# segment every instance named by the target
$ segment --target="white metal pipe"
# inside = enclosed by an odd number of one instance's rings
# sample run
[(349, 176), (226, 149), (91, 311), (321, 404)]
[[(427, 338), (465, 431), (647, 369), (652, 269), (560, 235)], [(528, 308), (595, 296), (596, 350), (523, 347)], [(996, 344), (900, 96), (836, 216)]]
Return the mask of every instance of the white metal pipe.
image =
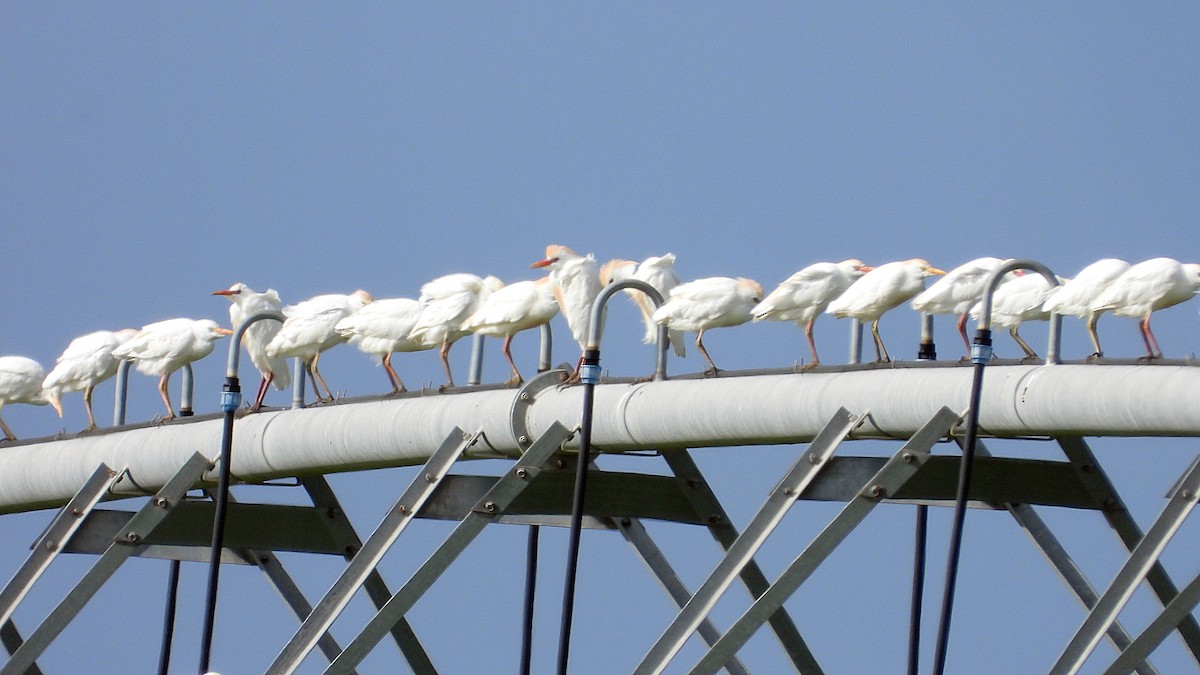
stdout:
[[(602, 451), (808, 442), (840, 407), (871, 416), (855, 437), (888, 436), (907, 438), (943, 406), (965, 411), (972, 367), (933, 362), (902, 367), (856, 367), (809, 373), (778, 372), (648, 382), (603, 384), (596, 387), (593, 444)], [(519, 392), (508, 388), (438, 395), (412, 395), (294, 410), (264, 411), (238, 419), (232, 470), (236, 478), (252, 480), (423, 463), (452, 427), (484, 432), (486, 445), (508, 454), (520, 452), (509, 417)], [(1200, 367), (1181, 365), (991, 365), (982, 395), (981, 434), (997, 436), (1200, 436)], [(163, 485), (194, 451), (214, 458), (219, 452), (222, 420), (212, 415), (158, 425), (65, 438), (15, 442), (0, 453), (0, 513), (64, 505), (100, 463), (129, 468), (134, 482), (150, 491)], [(535, 438), (556, 421), (573, 428), (580, 420), (582, 387), (550, 388), (538, 392), (524, 426)], [(137, 488), (126, 478), (117, 488), (131, 493)]]

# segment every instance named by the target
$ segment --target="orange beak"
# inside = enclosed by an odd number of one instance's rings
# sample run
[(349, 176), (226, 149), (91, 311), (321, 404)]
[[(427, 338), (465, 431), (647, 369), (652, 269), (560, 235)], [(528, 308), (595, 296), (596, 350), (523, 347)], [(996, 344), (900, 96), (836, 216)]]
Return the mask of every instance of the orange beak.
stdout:
[(217, 327), (214, 332), (220, 335), (225, 336), (231, 335), (235, 332), (233, 330)]
[(558, 261), (560, 259), (556, 257), (554, 258), (549, 258), (538, 261), (531, 264), (529, 268), (540, 268), (548, 266)]
[(236, 290), (225, 289), (212, 292), (212, 295), (229, 296), (233, 295), (240, 294), (240, 291)]

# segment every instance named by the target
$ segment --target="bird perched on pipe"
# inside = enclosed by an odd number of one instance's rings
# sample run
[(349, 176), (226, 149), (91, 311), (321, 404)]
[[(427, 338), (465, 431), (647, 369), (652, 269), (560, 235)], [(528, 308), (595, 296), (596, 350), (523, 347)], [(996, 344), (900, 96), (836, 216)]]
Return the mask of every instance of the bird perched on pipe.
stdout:
[[(287, 318), (267, 346), (266, 355), (270, 358), (296, 357), (302, 360), (313, 381), (313, 388), (318, 401), (328, 402), (333, 400), (333, 394), (318, 369), (320, 353), (346, 340), (335, 331), (336, 324), (342, 319), (370, 303), (374, 299), (367, 291), (359, 289), (350, 294), (323, 294), (284, 308), (283, 313)], [(325, 388), (325, 395), (321, 394), (318, 384)]]
[[(1050, 312), (1044, 308), (1045, 301), (1057, 286), (1053, 286), (1042, 274), (1022, 274), (1000, 285), (993, 294), (991, 321), (993, 325), (1007, 328), (1014, 340), (1023, 351), (1025, 359), (1038, 359), (1037, 353), (1019, 336), (1019, 329), (1024, 322), (1036, 320), (1043, 321), (1050, 319)], [(981, 303), (977, 303), (970, 309), (970, 316), (977, 321), (981, 316)]]
[[(243, 335), (242, 342), (246, 349), (251, 362), (260, 373), (261, 378), (256, 396), (250, 408), (254, 412), (260, 409), (269, 387), (273, 384), (277, 390), (283, 391), (291, 384), (291, 373), (285, 356), (269, 357), (266, 351), (268, 345), (281, 328), (281, 321), (263, 320), (252, 324)], [(238, 282), (223, 290), (214, 291), (213, 295), (225, 296), (231, 302), (229, 312), (232, 330), (236, 331), (247, 318), (268, 311), (282, 312), (282, 304), (278, 294), (273, 288), (263, 292), (257, 292), (242, 283)]]
[(857, 259), (849, 259), (838, 263), (822, 262), (808, 266), (790, 276), (751, 310), (752, 320), (756, 322), (765, 320), (792, 321), (804, 329), (812, 359), (802, 370), (809, 370), (820, 364), (813, 335), (814, 319), (825, 311), (829, 304), (843, 293), (860, 277), (873, 269)]
[(1129, 268), (1131, 264), (1121, 259), (1105, 258), (1088, 265), (1075, 276), (1053, 291), (1044, 304), (1044, 309), (1048, 312), (1079, 317), (1086, 319), (1087, 329), (1094, 348), (1093, 356), (1097, 357), (1102, 356), (1095, 325), (1100, 314), (1093, 312), (1092, 306), (1100, 295), (1109, 285)]
[[(43, 406), (51, 403), (61, 418), (62, 411), (57, 399), (42, 386), (46, 375), (44, 370), (38, 362), (23, 356), (0, 356), (0, 409), (8, 403), (20, 403)], [(6, 440), (16, 440), (16, 436), (0, 417), (0, 431), (3, 431)]]
[(120, 361), (113, 353), (116, 348), (136, 335), (138, 331), (134, 329), (124, 329), (117, 331), (99, 330), (73, 339), (56, 361), (55, 365), (41, 384), (51, 397), (51, 403), (57, 407), (61, 406), (61, 395), (67, 392), (82, 391), (88, 422), (85, 432), (97, 428), (92, 407), (92, 397), (95, 387), (115, 374)]
[(439, 352), (447, 380), (446, 387), (453, 387), (454, 383), (448, 357), (452, 345), (461, 338), (469, 334), (461, 325), (478, 307), (481, 301), (491, 293), (503, 286), (503, 282), (495, 276), (481, 277), (467, 273), (453, 273), (436, 278), (422, 285), (419, 301), (422, 308), (421, 314), (411, 333), (411, 338), (440, 346)]
[(925, 277), (945, 274), (944, 270), (936, 269), (923, 259), (914, 258), (908, 260), (888, 263), (872, 269), (852, 284), (844, 293), (829, 304), (825, 311), (839, 318), (852, 317), (864, 322), (870, 322), (876, 353), (876, 363), (890, 362), (890, 357), (877, 329), (880, 317), (889, 310), (911, 299), (923, 289)]
[(592, 307), (601, 290), (597, 263), (592, 255), (581, 256), (566, 246), (553, 244), (546, 247), (546, 257), (531, 264), (530, 268), (547, 268), (555, 297), (571, 332), (582, 352), (574, 374), (569, 380), (577, 380), (580, 366), (583, 362), (590, 330)]
[[(1096, 298), (1091, 307), (1093, 313), (1092, 326), (1102, 312), (1110, 311), (1116, 315), (1139, 319), (1139, 328), (1150, 359), (1162, 359), (1162, 354), (1150, 326), (1152, 313), (1184, 302), (1200, 291), (1200, 264), (1193, 263), (1183, 264), (1174, 259), (1162, 257), (1149, 260), (1133, 265), (1118, 277)], [(1101, 353), (1097, 339), (1097, 354)]]
[(696, 346), (709, 365), (706, 374), (716, 376), (719, 371), (704, 346), (702, 340), (705, 332), (711, 328), (735, 326), (751, 321), (751, 311), (762, 299), (764, 294), (762, 286), (756, 281), (747, 278), (709, 277), (682, 284), (673, 289), (663, 306), (657, 309), (653, 315), (654, 321), (671, 329), (697, 332)]
[(389, 379), (393, 395), (407, 390), (402, 380), (391, 365), (391, 355), (396, 352), (410, 352), (434, 349), (440, 346), (440, 342), (413, 337), (413, 329), (423, 313), (420, 301), (410, 298), (387, 298), (373, 301), (338, 322), (334, 327), (337, 333), (365, 353), (379, 357)]
[(503, 287), (493, 292), (481, 301), (475, 312), (464, 321), (462, 328), (473, 333), (494, 337), (503, 337), (502, 352), (511, 370), (510, 387), (524, 381), (511, 355), (511, 343), (516, 333), (548, 323), (560, 311), (548, 276), (537, 280), (517, 282)]
[[(662, 256), (651, 256), (639, 263), (631, 260), (619, 259), (611, 260), (600, 267), (599, 276), (602, 287), (627, 279), (642, 281), (656, 289), (665, 300), (673, 289), (682, 282), (674, 268), (676, 258), (673, 253), (667, 253)], [(657, 341), (658, 327), (652, 318), (656, 307), (644, 292), (634, 289), (625, 289), (624, 293), (631, 299), (642, 315), (645, 328), (643, 344), (652, 344)], [(682, 358), (687, 354), (682, 331), (672, 330), (668, 332), (668, 338), (675, 355)]]
[(216, 321), (204, 319), (175, 318), (146, 325), (125, 342), (113, 350), (115, 358), (132, 361), (139, 372), (159, 377), (158, 391), (167, 411), (165, 419), (174, 419), (175, 415), (167, 388), (171, 374), (185, 365), (203, 358), (212, 352), (216, 340), (233, 332), (218, 325)]
[[(931, 314), (950, 314), (958, 316), (956, 326), (965, 346), (967, 355), (971, 353), (971, 342), (967, 335), (966, 324), (970, 311), (982, 298), (987, 283), (996, 269), (1009, 261), (993, 257), (981, 257), (955, 267), (915, 296), (910, 304), (914, 310)], [(1005, 274), (1005, 280), (1014, 278), (1013, 273)]]

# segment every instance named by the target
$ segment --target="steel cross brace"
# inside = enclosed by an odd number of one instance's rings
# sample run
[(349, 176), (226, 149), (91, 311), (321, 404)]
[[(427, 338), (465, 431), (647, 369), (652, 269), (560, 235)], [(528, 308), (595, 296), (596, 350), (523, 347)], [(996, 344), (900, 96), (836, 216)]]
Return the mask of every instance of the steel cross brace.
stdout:
[(1145, 579), (1169, 541), (1195, 506), (1200, 492), (1200, 456), (1183, 473), (1164, 509), (1138, 545), (1132, 551), (1129, 558), (1116, 575), (1110, 585), (1093, 608), (1050, 671), (1054, 675), (1078, 672), (1102, 636), (1132, 595), (1139, 583)]
[(12, 656), (0, 671), (0, 675), (15, 675), (24, 673), (83, 608), (99, 589), (136, 550), (138, 545), (170, 514), (172, 508), (212, 465), (208, 459), (197, 453), (136, 513), (94, 565)]
[(325, 671), (326, 675), (349, 673), (373, 648), (399, 619), (415, 604), (465, 548), (535, 480), (545, 464), (570, 436), (572, 432), (556, 421), (525, 452), (520, 459), (479, 501), (474, 508), (459, 524), (447, 539), (377, 613), (339, 656)]
[(396, 503), (387, 513), (380, 524), (364, 544), (266, 671), (270, 675), (280, 675), (294, 672), (347, 605), (352, 597), (376, 569), (384, 555), (427, 500), (453, 464), (480, 436), (479, 432), (468, 435), (456, 427), (431, 456)]
[[(308, 493), (315, 507), (325, 509), (331, 521), (330, 525), (341, 532), (343, 537), (352, 542), (353, 550), (345, 552), (344, 557), (348, 563), (362, 547), (362, 543), (328, 483), (322, 475), (300, 478), (301, 484)], [(392, 636), (412, 670), (418, 675), (436, 675), (437, 671), (408, 621), (402, 617), (392, 628)], [(362, 587), (378, 611), (393, 595), (378, 569), (371, 569)]]
[[(681, 610), (692, 595), (667, 561), (663, 553), (654, 542), (638, 518), (613, 518), (613, 523), (675, 602)], [(720, 633), (707, 617), (696, 629), (707, 644), (712, 645), (719, 639)], [(750, 671), (734, 656), (725, 665), (725, 669), (732, 675), (748, 675)]]
[(929, 449), (960, 420), (959, 415), (944, 407), (904, 445), (842, 510), (839, 514), (784, 571), (776, 581), (734, 624), (718, 642), (697, 664), (690, 672), (694, 675), (714, 673), (764, 624), (852, 531), (883, 499), (901, 489), (919, 470), (930, 456)]
[(796, 500), (798, 495), (812, 482), (841, 442), (862, 420), (864, 416), (853, 416), (846, 409), (840, 408), (774, 489), (763, 506), (740, 536), (730, 546), (717, 566), (646, 655), (635, 671), (635, 675), (648, 675), (660, 673), (698, 627), (741, 571), (753, 557)]
[[(692, 504), (698, 514), (707, 518), (709, 532), (725, 552), (738, 540), (738, 529), (734, 527), (713, 491), (688, 453), (684, 451), (664, 452), (663, 456), (683, 488), (684, 494)], [(783, 608), (770, 617), (769, 625), (791, 659), (798, 672), (809, 673), (821, 673), (822, 669), (787, 611)], [(769, 588), (770, 583), (755, 560), (751, 557), (738, 574), (752, 597), (758, 598)]]
[[(1029, 536), (1084, 607), (1090, 610), (1094, 607), (1099, 597), (1094, 587), (1044, 521), (1029, 504), (1005, 502), (1004, 506)], [(1128, 646), (1131, 641), (1129, 634), (1117, 621), (1107, 630), (1107, 636), (1119, 650)], [(1149, 662), (1138, 664), (1137, 671), (1143, 675), (1153, 675), (1158, 672)], [(979, 457), (991, 457), (990, 453), (981, 441), (977, 440), (976, 452)], [(962, 438), (955, 438), (961, 447), (964, 442)], [(1103, 505), (1103, 499), (1096, 504)]]
[[(1103, 514), (1128, 551), (1132, 552), (1143, 539), (1143, 532), (1131, 515), (1111, 482), (1101, 468), (1090, 448), (1081, 437), (1063, 437), (1056, 439), (1087, 490), (1094, 495), (1096, 502), (1103, 505)], [(1164, 607), (1173, 602), (1180, 592), (1160, 562), (1156, 560), (1146, 574), (1146, 581)], [(1190, 613), (1176, 624), (1180, 635), (1196, 661), (1200, 665), (1200, 625)]]

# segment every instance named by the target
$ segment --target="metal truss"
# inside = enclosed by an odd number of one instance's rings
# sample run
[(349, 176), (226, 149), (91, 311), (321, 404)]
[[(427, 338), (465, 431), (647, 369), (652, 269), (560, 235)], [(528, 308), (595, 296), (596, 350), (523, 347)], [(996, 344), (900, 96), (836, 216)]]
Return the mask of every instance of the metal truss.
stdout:
[[(680, 609), (634, 672), (643, 675), (663, 672), (694, 633), (701, 637), (707, 649), (689, 673), (748, 673), (736, 653), (761, 627), (769, 627), (799, 673), (822, 673), (823, 669), (784, 605), (878, 504), (947, 505), (954, 496), (957, 456), (930, 454), (937, 441), (953, 437), (961, 416), (945, 407), (922, 425), (892, 457), (837, 456), (838, 450), (868, 416), (840, 409), (800, 454), (741, 533), (736, 529), (686, 449), (661, 450), (670, 476), (592, 470), (584, 527), (619, 532)], [(523, 453), (501, 476), (457, 475), (450, 471), (484, 437), (454, 429), (418, 472), (367, 540), (360, 540), (326, 480), (318, 476), (300, 478), (312, 507), (231, 502), (223, 562), (257, 565), (301, 622), (266, 672), (277, 675), (294, 672), (314, 649), (329, 661), (325, 673), (350, 673), (389, 634), (412, 671), (424, 675), (438, 672), (404, 616), (489, 523), (566, 526), (575, 461), (589, 461), (561, 449), (574, 432), (555, 422), (535, 440), (525, 427), (518, 428)], [(1200, 664), (1200, 628), (1191, 612), (1200, 601), (1200, 576), (1179, 591), (1159, 562), (1161, 552), (1200, 498), (1200, 458), (1179, 479), (1163, 512), (1144, 535), (1085, 442), (1076, 436), (1056, 439), (1067, 461), (998, 458), (980, 446), (969, 501), (973, 507), (1008, 510), (1089, 613), (1051, 673), (1076, 673), (1099, 641), (1107, 637), (1121, 653), (1105, 673), (1158, 673), (1146, 659), (1168, 634), (1176, 630)], [(132, 556), (205, 561), (213, 504), (185, 497), (211, 467), (208, 460), (197, 454), (137, 512), (98, 509), (121, 474), (102, 465), (36, 541), (29, 558), (0, 593), (0, 640), (12, 655), (0, 673), (39, 673), (35, 661), (125, 560)], [(1100, 511), (1131, 556), (1101, 595), (1036, 512), (1037, 505)], [(846, 505), (773, 582), (768, 579), (753, 558), (797, 501), (842, 501)], [(725, 553), (695, 593), (689, 591), (643, 525), (644, 518), (705, 527)], [(47, 566), (62, 552), (93, 553), (100, 559), (24, 642), (10, 619), (16, 607)], [(396, 591), (390, 589), (376, 568), (415, 517), (457, 521), (452, 533)], [(348, 563), (343, 572), (317, 604), (311, 605), (275, 556), (276, 550), (343, 556)], [(1132, 636), (1116, 619), (1123, 606), (1144, 579), (1165, 608), (1139, 636)], [(360, 589), (370, 598), (377, 612), (343, 647), (328, 630)], [(753, 597), (750, 607), (723, 632), (708, 615), (736, 580)], [(524, 422), (523, 408), (515, 406), (513, 420)]]

